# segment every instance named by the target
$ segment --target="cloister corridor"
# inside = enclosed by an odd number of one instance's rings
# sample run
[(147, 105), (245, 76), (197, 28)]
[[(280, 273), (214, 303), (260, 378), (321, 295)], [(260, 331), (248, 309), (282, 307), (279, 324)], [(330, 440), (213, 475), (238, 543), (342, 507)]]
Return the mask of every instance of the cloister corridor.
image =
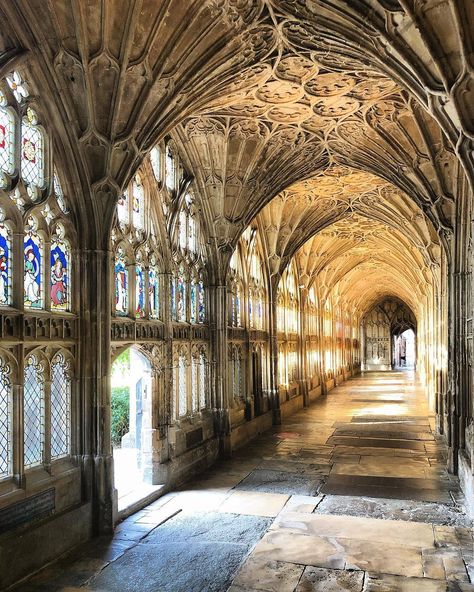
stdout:
[(170, 492), (118, 525), (113, 538), (101, 537), (76, 550), (17, 588), (17, 592), (112, 592), (257, 592), (328, 592), (337, 591), (384, 592), (399, 591), (430, 592), (474, 590), (473, 542), (471, 525), (464, 512), (457, 478), (446, 472), (446, 447), (434, 432), (434, 416), (429, 414), (424, 393), (413, 372), (369, 372), (352, 378), (234, 453), (230, 460), (221, 460), (204, 474), (177, 491)]

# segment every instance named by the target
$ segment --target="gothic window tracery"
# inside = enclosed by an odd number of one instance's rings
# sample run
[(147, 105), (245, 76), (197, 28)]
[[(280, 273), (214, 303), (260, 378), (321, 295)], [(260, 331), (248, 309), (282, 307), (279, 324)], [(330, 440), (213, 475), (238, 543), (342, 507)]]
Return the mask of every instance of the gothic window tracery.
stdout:
[(235, 327), (242, 327), (243, 325), (242, 313), (243, 307), (243, 270), (241, 253), (239, 245), (237, 246), (230, 261), (229, 274), (227, 285), (228, 285), (229, 303), (229, 325)]

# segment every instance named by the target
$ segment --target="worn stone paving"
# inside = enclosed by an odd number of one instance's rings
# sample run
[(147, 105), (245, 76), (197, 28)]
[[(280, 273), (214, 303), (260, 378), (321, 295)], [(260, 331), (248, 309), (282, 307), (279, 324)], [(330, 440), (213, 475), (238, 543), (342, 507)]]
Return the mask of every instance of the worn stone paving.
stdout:
[(98, 538), (35, 576), (15, 590), (26, 592), (134, 591), (147, 592), (407, 592), (474, 592), (474, 555), (472, 523), (465, 517), (457, 479), (446, 472), (446, 447), (433, 431), (434, 418), (429, 415), (423, 393), (410, 373), (372, 373), (350, 380), (234, 454), (233, 459), (220, 462), (181, 490), (169, 493), (120, 524), (113, 538)]

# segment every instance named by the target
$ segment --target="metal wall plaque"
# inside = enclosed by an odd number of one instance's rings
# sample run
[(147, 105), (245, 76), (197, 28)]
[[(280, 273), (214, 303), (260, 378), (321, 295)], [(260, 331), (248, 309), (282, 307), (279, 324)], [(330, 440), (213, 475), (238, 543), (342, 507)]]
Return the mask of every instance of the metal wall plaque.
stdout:
[(0, 533), (13, 529), (31, 521), (41, 519), (50, 515), (54, 512), (55, 506), (55, 489), (52, 488), (37, 495), (27, 498), (8, 507), (0, 510)]

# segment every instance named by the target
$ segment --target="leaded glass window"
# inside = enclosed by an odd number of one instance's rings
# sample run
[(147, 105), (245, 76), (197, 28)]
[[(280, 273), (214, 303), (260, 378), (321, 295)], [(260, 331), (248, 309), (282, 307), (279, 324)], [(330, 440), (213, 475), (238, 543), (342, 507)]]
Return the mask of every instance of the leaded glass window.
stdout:
[(179, 416), (184, 416), (187, 412), (187, 388), (186, 365), (186, 357), (182, 352), (179, 357), (178, 366), (178, 400)]
[(150, 317), (155, 318), (159, 318), (159, 271), (156, 266), (152, 265), (149, 269), (149, 281), (148, 285), (149, 293), (149, 305)]
[(144, 230), (144, 218), (145, 196), (144, 189), (142, 184), (140, 175), (137, 174), (132, 184), (132, 218), (133, 226), (138, 230)]
[(129, 207), (128, 192), (126, 191), (120, 195), (117, 202), (117, 215), (119, 223), (125, 225), (129, 224)]
[(0, 357), (0, 480), (12, 474), (12, 388), (10, 376), (10, 368)]
[(176, 320), (182, 322), (186, 322), (186, 272), (184, 266), (181, 265), (178, 270), (178, 275), (176, 279), (175, 307), (176, 315)]
[(70, 452), (70, 424), (71, 402), (71, 381), (68, 372), (66, 360), (62, 354), (57, 354), (54, 359), (51, 368), (51, 456), (53, 459), (68, 455)]
[(135, 308), (136, 306), (135, 314), (136, 318), (144, 318), (146, 313), (145, 306), (145, 271), (143, 266), (141, 263), (137, 263), (135, 267)]
[(182, 250), (186, 250), (187, 244), (187, 218), (185, 210), (181, 210), (179, 217), (179, 245)]
[(190, 286), (190, 323), (197, 323), (197, 300), (198, 286), (195, 278), (192, 278)]
[(22, 119), (21, 142), (21, 175), (23, 180), (29, 187), (30, 192), (34, 193), (36, 189), (44, 186), (45, 182), (44, 159), (45, 159), (44, 150), (44, 139), (42, 130), (38, 127), (38, 120), (36, 112), (32, 109), (28, 107), (26, 116)]
[(64, 230), (58, 225), (55, 235), (53, 235), (51, 243), (50, 263), (51, 267), (50, 274), (51, 288), (50, 292), (51, 304), (51, 310), (58, 311), (70, 310), (70, 279), (71, 275), (70, 264), (71, 260), (69, 243), (64, 240)]
[(161, 182), (161, 153), (159, 147), (155, 146), (150, 153), (150, 160), (152, 168), (156, 181)]
[(43, 243), (42, 239), (36, 230), (36, 222), (31, 216), (28, 220), (28, 224), (24, 239), (24, 304), (26, 308), (39, 309), (43, 308)]
[(12, 234), (10, 228), (3, 222), (3, 212), (0, 208), (0, 305), (10, 305), (12, 300), (12, 263), (11, 244)]
[[(15, 118), (10, 108), (9, 108), (4, 94), (0, 91), (0, 170), (10, 176), (15, 172)], [(6, 185), (6, 180), (3, 180), (2, 185), (4, 188)]]
[(44, 389), (44, 376), (42, 364), (38, 360), (36, 356), (32, 355), (27, 359), (24, 372), (24, 464), (26, 468), (43, 462), (44, 446), (45, 412)]
[(122, 316), (126, 316), (128, 313), (128, 272), (126, 259), (123, 250), (119, 247), (115, 259), (115, 310), (117, 315)]
[(165, 178), (166, 186), (168, 190), (173, 191), (176, 187), (176, 180), (177, 174), (175, 158), (169, 145), (166, 147), (165, 166)]
[(202, 278), (200, 278), (197, 285), (197, 289), (198, 293), (197, 297), (198, 317), (198, 323), (205, 323), (206, 317), (206, 312), (205, 291), (204, 282)]

